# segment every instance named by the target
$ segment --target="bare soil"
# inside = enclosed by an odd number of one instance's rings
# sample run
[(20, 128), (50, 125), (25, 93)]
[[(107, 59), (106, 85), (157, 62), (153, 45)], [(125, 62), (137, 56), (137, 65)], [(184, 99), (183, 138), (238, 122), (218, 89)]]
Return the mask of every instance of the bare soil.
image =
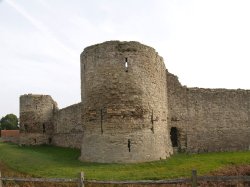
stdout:
[(236, 176), (240, 175), (245, 176), (250, 176), (250, 165), (234, 165), (224, 168), (221, 169), (211, 173), (212, 175), (217, 176)]

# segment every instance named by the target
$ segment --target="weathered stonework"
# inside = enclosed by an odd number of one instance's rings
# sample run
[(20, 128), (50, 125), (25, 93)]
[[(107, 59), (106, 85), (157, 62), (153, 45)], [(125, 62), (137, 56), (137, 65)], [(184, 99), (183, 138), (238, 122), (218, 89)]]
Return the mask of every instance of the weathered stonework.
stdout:
[(166, 70), (163, 60), (154, 49), (136, 42), (128, 42), (110, 41), (85, 48), (81, 56), (81, 103), (58, 110), (57, 105), (50, 96), (42, 95), (24, 95), (20, 97), (20, 121), (21, 129), (20, 144), (51, 144), (59, 146), (77, 148), (81, 149), (80, 160), (95, 162), (140, 162), (163, 159), (170, 156), (174, 152), (182, 151), (191, 152), (227, 151), (236, 150), (248, 150), (250, 143), (250, 90), (205, 89), (184, 87), (179, 82), (177, 77)]
[(165, 66), (161, 57), (157, 54), (153, 48), (141, 44), (137, 42), (123, 42), (113, 41), (92, 46), (85, 49), (81, 56), (81, 72), (83, 112), (84, 135), (82, 145), (82, 151), (80, 159), (84, 161), (107, 162), (137, 162), (154, 160), (169, 157), (172, 151), (167, 125), (167, 97), (165, 91), (167, 87), (166, 82)]
[(80, 103), (78, 104), (72, 105), (56, 112), (53, 118), (54, 130), (54, 132), (52, 140), (52, 144), (59, 146), (66, 147), (79, 148), (80, 150), (83, 136), (83, 126), (81, 120), (81, 112), (82, 104)]
[(170, 127), (176, 127), (178, 130), (178, 146), (179, 150), (191, 152), (207, 152), (224, 151), (245, 150), (249, 150), (250, 146), (250, 90), (242, 90), (212, 89), (190, 88), (183, 87), (178, 81), (177, 77), (167, 72), (168, 76), (168, 99), (169, 123)]
[(54, 130), (53, 121), (53, 117), (54, 113), (58, 110), (56, 102), (48, 95), (35, 95), (29, 94), (27, 95), (22, 95), (20, 98), (20, 144), (24, 144), (33, 145), (49, 143)]

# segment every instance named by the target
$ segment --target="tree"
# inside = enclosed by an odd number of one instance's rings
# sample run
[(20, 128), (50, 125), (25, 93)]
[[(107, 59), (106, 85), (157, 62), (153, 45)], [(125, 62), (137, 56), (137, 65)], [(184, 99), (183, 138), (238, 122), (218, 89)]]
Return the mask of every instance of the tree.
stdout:
[(12, 114), (7, 114), (6, 116), (1, 118), (0, 123), (0, 129), (3, 130), (12, 130), (19, 129), (18, 124), (18, 119), (16, 115)]

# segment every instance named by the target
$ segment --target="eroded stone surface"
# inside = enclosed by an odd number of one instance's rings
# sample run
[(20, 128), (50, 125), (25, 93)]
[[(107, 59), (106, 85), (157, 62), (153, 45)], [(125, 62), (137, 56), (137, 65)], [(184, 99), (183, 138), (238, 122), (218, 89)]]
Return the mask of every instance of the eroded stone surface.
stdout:
[(179, 131), (179, 148), (184, 151), (185, 150), (189, 152), (201, 152), (224, 151), (249, 150), (250, 142), (250, 90), (240, 90), (214, 89), (192, 88), (183, 87), (178, 81), (177, 77), (167, 72), (168, 76), (168, 99), (169, 123), (170, 127), (176, 127)]
[(115, 41), (103, 43), (86, 48), (81, 56), (81, 73), (83, 110), (82, 115), (84, 127), (84, 134), (82, 146), (81, 160), (101, 162), (137, 162), (155, 160), (168, 157), (172, 153), (172, 149), (167, 126), (167, 110), (166, 81), (165, 66), (161, 57), (157, 54), (153, 48), (141, 44), (137, 42), (122, 42)]
[(47, 95), (24, 95), (20, 97), (20, 123), (21, 127), (20, 144), (34, 145), (39, 144), (53, 144), (58, 146), (78, 148), (82, 150), (80, 160), (95, 162), (139, 162), (163, 159), (170, 156), (174, 152), (182, 151), (193, 152), (228, 151), (235, 150), (248, 150), (250, 146), (250, 127), (249, 123), (250, 115), (250, 90), (205, 89), (195, 88), (188, 88), (180, 84), (177, 77), (166, 70), (163, 60), (154, 49), (136, 42), (128, 42), (110, 41), (85, 48), (81, 56), (81, 102), (59, 110), (51, 97)]

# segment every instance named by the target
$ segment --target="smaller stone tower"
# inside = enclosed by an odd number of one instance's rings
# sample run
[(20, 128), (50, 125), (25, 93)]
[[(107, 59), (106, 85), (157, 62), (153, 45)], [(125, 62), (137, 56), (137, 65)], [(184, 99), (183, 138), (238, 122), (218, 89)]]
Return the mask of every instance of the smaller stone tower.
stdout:
[(53, 115), (56, 110), (58, 110), (56, 102), (48, 95), (39, 95), (27, 94), (29, 95), (24, 95), (20, 96), (20, 133), (21, 131), (20, 140), (20, 144), (29, 145), (47, 144), (52, 142), (51, 136), (53, 132), (53, 126), (52, 121)]

